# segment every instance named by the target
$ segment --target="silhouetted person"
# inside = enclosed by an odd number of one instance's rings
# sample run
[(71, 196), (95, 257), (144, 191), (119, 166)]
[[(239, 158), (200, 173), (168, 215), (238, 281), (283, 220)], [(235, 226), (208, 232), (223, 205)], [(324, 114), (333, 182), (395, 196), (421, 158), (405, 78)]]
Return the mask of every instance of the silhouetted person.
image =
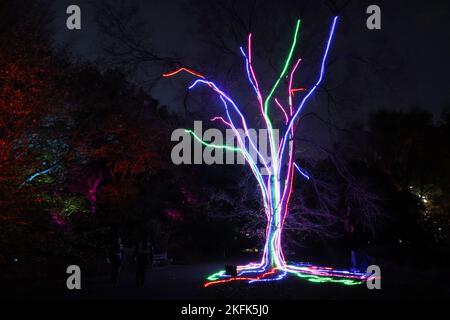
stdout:
[(144, 286), (147, 269), (150, 266), (151, 267), (153, 263), (153, 247), (149, 241), (143, 241), (138, 244), (135, 251), (136, 273), (136, 286)]
[(111, 281), (113, 284), (117, 283), (120, 272), (121, 267), (123, 258), (123, 246), (120, 238), (117, 238), (112, 242), (109, 253), (109, 258), (111, 266)]
[(350, 250), (351, 258), (351, 271), (356, 272), (365, 272), (369, 264), (369, 257), (366, 253), (367, 240), (366, 236), (360, 226), (355, 220), (356, 220), (351, 213), (351, 211), (348, 207), (347, 214), (346, 224), (347, 238), (347, 243)]

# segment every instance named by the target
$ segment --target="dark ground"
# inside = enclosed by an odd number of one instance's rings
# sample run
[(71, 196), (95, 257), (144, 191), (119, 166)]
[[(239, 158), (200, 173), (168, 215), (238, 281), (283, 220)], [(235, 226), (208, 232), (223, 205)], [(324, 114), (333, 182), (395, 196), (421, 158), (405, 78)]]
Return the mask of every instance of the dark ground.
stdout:
[(109, 284), (109, 275), (106, 264), (102, 276), (92, 277), (84, 277), (81, 290), (68, 291), (65, 287), (65, 281), (55, 282), (51, 289), (36, 282), (27, 284), (16, 285), (6, 290), (1, 290), (1, 296), (14, 299), (122, 299), (169, 300), (214, 299), (325, 299), (423, 299), (450, 298), (450, 290), (448, 270), (432, 268), (422, 268), (393, 265), (381, 266), (382, 275), (381, 290), (369, 290), (365, 285), (347, 286), (340, 284), (314, 283), (291, 276), (282, 281), (248, 284), (244, 282), (217, 285), (206, 288), (201, 287), (207, 276), (223, 268), (225, 262), (184, 265), (174, 265), (162, 267), (156, 267), (148, 271), (145, 287), (137, 288), (134, 281), (134, 265), (128, 264), (123, 270), (117, 285)]

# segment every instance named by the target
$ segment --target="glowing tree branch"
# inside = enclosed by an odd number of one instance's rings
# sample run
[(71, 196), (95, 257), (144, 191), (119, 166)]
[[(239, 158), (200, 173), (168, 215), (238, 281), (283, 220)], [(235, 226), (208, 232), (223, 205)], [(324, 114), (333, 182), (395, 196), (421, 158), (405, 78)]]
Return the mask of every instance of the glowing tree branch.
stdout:
[[(185, 130), (206, 147), (225, 149), (226, 151), (241, 152), (257, 181), (262, 194), (264, 209), (267, 221), (263, 255), (260, 262), (238, 266), (238, 276), (234, 277), (221, 271), (210, 276), (205, 287), (215, 284), (240, 280), (253, 282), (280, 280), (288, 274), (294, 274), (300, 277), (313, 282), (332, 282), (350, 285), (357, 284), (367, 280), (369, 276), (362, 272), (352, 272), (325, 267), (318, 267), (307, 264), (301, 264), (287, 263), (283, 253), (281, 237), (284, 224), (289, 212), (289, 204), (293, 188), (294, 172), (297, 171), (302, 178), (308, 181), (311, 177), (294, 162), (294, 138), (296, 122), (301, 111), (308, 100), (320, 85), (324, 77), (326, 62), (333, 38), (338, 17), (334, 17), (332, 23), (321, 62), (320, 71), (317, 81), (308, 91), (304, 88), (293, 88), (295, 74), (302, 59), (297, 59), (290, 72), (289, 71), (298, 40), (301, 22), (297, 21), (291, 46), (281, 71), (271, 88), (268, 95), (264, 98), (253, 66), (252, 55), (252, 35), (248, 35), (248, 43), (247, 52), (240, 46), (240, 50), (245, 60), (245, 67), (248, 80), (252, 88), (268, 133), (270, 153), (270, 166), (258, 150), (250, 137), (249, 130), (245, 117), (235, 101), (216, 84), (200, 73), (186, 68), (181, 68), (163, 75), (169, 77), (185, 72), (198, 78), (188, 89), (193, 89), (199, 84), (205, 85), (218, 95), (224, 108), (226, 119), (220, 116), (214, 117), (212, 121), (220, 120), (225, 126), (232, 129), (237, 139), (238, 147), (227, 145), (216, 145), (204, 141), (191, 130)], [(272, 101), (283, 116), (284, 120), (282, 125), (285, 129), (280, 141), (275, 141), (273, 124), (270, 114), (273, 106)], [(280, 87), (282, 80), (289, 77), (287, 92), (288, 109), (284, 107), (279, 98), (275, 95)], [(237, 123), (243, 128), (245, 135), (250, 138), (248, 147), (239, 133)], [(294, 105), (294, 95), (306, 92), (296, 109)], [(255, 162), (260, 159), (267, 174), (266, 179)], [(253, 159), (250, 154), (254, 150), (258, 155), (257, 159)], [(233, 121), (232, 113), (236, 115), (239, 121)]]

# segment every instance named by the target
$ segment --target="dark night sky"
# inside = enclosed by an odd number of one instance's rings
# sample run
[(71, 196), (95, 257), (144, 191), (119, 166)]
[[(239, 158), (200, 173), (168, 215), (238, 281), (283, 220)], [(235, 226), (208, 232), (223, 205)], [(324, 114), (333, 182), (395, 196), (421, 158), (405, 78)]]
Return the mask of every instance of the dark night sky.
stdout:
[[(415, 104), (430, 111), (438, 118), (443, 106), (450, 104), (449, 76), (450, 72), (450, 6), (447, 1), (403, 1), (353, 1), (342, 16), (337, 31), (333, 54), (340, 57), (357, 52), (362, 57), (372, 57), (383, 54), (383, 68), (390, 70), (379, 78), (375, 75), (356, 75), (354, 80), (345, 90), (350, 93), (355, 92), (359, 95), (352, 107), (360, 110), (359, 115), (364, 115), (379, 108), (397, 109), (405, 109)], [(141, 1), (141, 18), (148, 20), (154, 31), (148, 39), (162, 52), (173, 52), (179, 49), (185, 58), (208, 49), (195, 38), (195, 19), (180, 7), (181, 0), (164, 1)], [(96, 26), (93, 19), (94, 13), (92, 1), (85, 0), (69, 1), (54, 1), (53, 9), (55, 16), (53, 27), (57, 46), (68, 45), (73, 54), (95, 60), (101, 52)], [(78, 4), (83, 10), (82, 31), (68, 31), (65, 27), (65, 8), (71, 4)], [(370, 4), (380, 5), (382, 12), (382, 31), (370, 31), (365, 28), (365, 8)], [(313, 16), (315, 24), (328, 28), (330, 15), (325, 6), (317, 0), (313, 7), (318, 8), (317, 12), (308, 12), (303, 28), (310, 28)], [(169, 88), (163, 85), (151, 91), (153, 95), (164, 103), (177, 107), (178, 102), (171, 97)], [(360, 81), (360, 77), (371, 77), (363, 87)], [(340, 76), (335, 73), (333, 77)]]

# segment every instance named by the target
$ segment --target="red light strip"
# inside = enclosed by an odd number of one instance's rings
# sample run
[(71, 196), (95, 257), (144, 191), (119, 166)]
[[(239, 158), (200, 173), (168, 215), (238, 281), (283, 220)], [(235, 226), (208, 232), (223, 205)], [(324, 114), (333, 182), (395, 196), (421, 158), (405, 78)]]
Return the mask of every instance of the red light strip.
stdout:
[(293, 88), (295, 89), (291, 89), (291, 93), (292, 97), (296, 92), (298, 92), (306, 91), (306, 88)]
[(170, 77), (175, 75), (183, 71), (184, 71), (200, 78), (205, 79), (205, 76), (197, 72), (187, 68), (182, 67), (172, 72), (166, 73), (161, 76), (166, 77)]
[(224, 283), (228, 282), (241, 280), (245, 281), (246, 280), (251, 281), (258, 280), (262, 279), (268, 275), (273, 274), (275, 273), (278, 268), (273, 268), (272, 270), (261, 275), (257, 277), (252, 278), (250, 277), (236, 277), (227, 279), (219, 280), (214, 281), (206, 283), (204, 285), (205, 288), (211, 285), (215, 284)]

